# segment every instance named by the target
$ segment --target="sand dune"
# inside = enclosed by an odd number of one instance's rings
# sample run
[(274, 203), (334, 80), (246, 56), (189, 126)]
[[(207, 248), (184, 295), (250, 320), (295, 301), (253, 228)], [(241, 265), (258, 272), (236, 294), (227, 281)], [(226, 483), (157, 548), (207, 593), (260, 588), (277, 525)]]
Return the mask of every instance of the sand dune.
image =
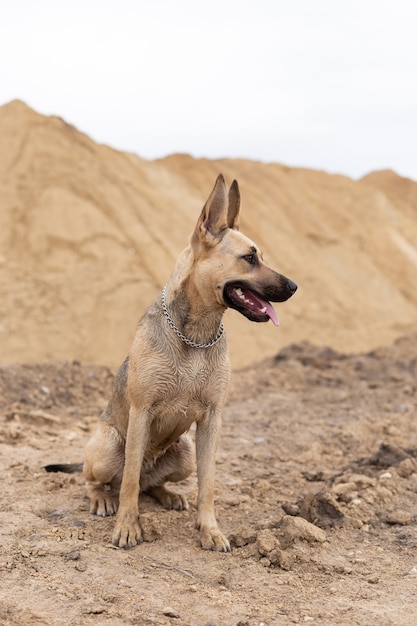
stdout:
[(299, 283), (297, 296), (277, 308), (282, 327), (252, 323), (230, 310), (225, 320), (234, 368), (277, 352), (288, 343), (305, 340), (353, 353), (391, 343), (396, 337), (417, 327), (417, 183), (388, 171), (372, 173), (357, 182), (343, 176), (245, 160), (204, 160), (179, 154), (152, 162), (100, 145), (58, 117), (44, 117), (17, 100), (0, 108), (0, 363), (69, 359), (113, 365), (120, 363), (129, 348), (137, 320), (164, 285), (179, 251), (187, 244), (188, 237), (218, 173), (222, 171), (228, 183), (237, 178), (242, 194), (242, 231), (262, 246), (267, 262)]

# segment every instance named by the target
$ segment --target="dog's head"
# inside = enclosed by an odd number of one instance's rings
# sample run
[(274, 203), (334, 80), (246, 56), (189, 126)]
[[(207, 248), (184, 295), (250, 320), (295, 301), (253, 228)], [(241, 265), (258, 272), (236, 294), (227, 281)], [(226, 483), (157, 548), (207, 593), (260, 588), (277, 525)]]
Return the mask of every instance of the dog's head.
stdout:
[(283, 302), (295, 293), (297, 286), (293, 281), (273, 270), (264, 263), (262, 253), (253, 241), (239, 232), (240, 193), (237, 182), (233, 181), (228, 193), (223, 176), (219, 175), (212, 191), (203, 209), (191, 239), (191, 245), (196, 262), (195, 271), (200, 275), (196, 284), (204, 285), (204, 291), (215, 295), (217, 303), (236, 310), (252, 321), (265, 322), (271, 319), (275, 325), (279, 325), (278, 318), (270, 302)]

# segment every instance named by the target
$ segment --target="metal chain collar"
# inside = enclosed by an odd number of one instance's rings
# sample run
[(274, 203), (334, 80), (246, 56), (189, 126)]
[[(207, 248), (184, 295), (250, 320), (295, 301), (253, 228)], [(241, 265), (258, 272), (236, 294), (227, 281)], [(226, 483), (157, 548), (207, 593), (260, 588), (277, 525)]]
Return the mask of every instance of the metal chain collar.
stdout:
[(181, 332), (177, 327), (171, 317), (168, 310), (166, 302), (166, 284), (164, 288), (163, 287), (161, 298), (163, 311), (169, 325), (178, 337), (185, 343), (191, 347), (205, 349), (214, 346), (223, 336), (225, 331), (224, 326), (222, 322), (220, 323), (219, 330), (217, 335), (214, 339), (207, 343), (203, 344), (197, 343), (191, 340), (181, 333)]

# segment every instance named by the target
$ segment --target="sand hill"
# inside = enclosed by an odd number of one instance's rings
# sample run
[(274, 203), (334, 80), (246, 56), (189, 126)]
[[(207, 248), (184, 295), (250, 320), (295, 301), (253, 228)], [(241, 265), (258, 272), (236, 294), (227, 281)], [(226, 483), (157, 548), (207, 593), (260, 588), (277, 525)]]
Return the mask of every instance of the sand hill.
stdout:
[(343, 176), (245, 160), (197, 160), (181, 154), (152, 162), (100, 145), (58, 117), (43, 117), (18, 100), (0, 107), (0, 363), (69, 359), (115, 365), (125, 358), (138, 318), (164, 285), (179, 251), (185, 246), (203, 204), (220, 171), (229, 183), (236, 177), (240, 185), (243, 203), (242, 230), (262, 246), (267, 262), (300, 284), (295, 298), (277, 308), (282, 328), (267, 324), (252, 324), (232, 310), (225, 315), (234, 368), (274, 353), (290, 342), (306, 340), (352, 353), (391, 343), (396, 337), (417, 326), (417, 183), (389, 171), (373, 173), (356, 182)]

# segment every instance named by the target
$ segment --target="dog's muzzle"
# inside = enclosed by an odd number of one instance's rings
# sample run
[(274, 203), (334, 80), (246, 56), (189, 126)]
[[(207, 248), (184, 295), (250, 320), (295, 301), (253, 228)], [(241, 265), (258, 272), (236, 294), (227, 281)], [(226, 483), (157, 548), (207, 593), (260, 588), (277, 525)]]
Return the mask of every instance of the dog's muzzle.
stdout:
[(239, 281), (227, 283), (224, 288), (223, 293), (224, 300), (227, 306), (234, 309), (252, 321), (261, 322), (266, 322), (270, 320), (277, 326), (279, 326), (279, 321), (275, 311), (270, 302), (282, 302), (287, 300), (294, 294), (298, 287), (296, 283), (286, 277), (282, 277), (278, 284), (268, 286), (262, 290), (256, 289), (246, 281)]

